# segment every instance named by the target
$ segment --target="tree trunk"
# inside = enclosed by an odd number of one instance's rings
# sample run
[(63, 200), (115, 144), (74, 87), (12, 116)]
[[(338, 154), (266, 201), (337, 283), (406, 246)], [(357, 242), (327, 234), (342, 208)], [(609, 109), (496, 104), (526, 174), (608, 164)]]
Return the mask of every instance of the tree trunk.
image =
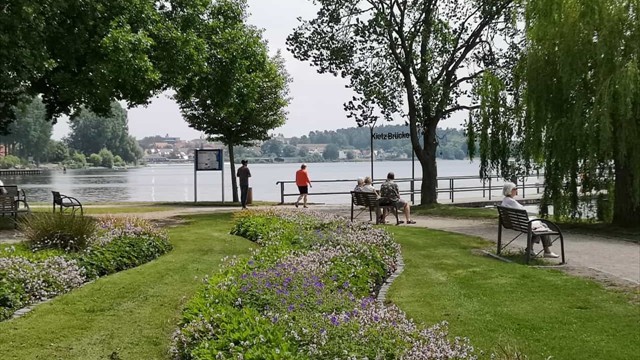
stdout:
[(612, 223), (617, 226), (626, 227), (638, 226), (638, 222), (640, 221), (640, 204), (634, 204), (634, 200), (632, 194), (630, 194), (633, 182), (633, 174), (629, 169), (628, 160), (619, 161), (615, 160), (615, 183), (613, 211), (614, 211)]
[(235, 165), (234, 157), (233, 144), (227, 144), (229, 153), (231, 174), (232, 194), (233, 202), (239, 202), (238, 189), (238, 188)]
[(430, 126), (424, 136), (425, 141), (424, 146), (424, 155), (420, 161), (422, 169), (421, 199), (420, 204), (422, 205), (437, 204), (437, 166), (436, 159), (437, 143), (435, 133), (435, 126)]

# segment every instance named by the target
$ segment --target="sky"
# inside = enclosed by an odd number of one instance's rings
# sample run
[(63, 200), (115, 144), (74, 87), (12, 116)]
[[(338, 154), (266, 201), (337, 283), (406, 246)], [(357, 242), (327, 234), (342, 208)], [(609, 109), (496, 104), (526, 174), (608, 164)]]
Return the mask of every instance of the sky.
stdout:
[[(293, 79), (290, 88), (291, 103), (288, 108), (288, 118), (285, 125), (272, 131), (275, 134), (282, 134), (286, 137), (308, 135), (309, 131), (322, 130), (333, 130), (356, 126), (355, 121), (347, 118), (342, 105), (354, 95), (350, 90), (345, 88), (346, 80), (327, 74), (318, 74), (310, 64), (296, 60), (286, 49), (286, 38), (298, 24), (297, 18), (310, 19), (316, 14), (316, 8), (310, 0), (249, 0), (250, 23), (264, 30), (264, 38), (268, 41), (270, 52), (274, 53), (280, 48), (286, 61), (287, 70)], [(129, 133), (139, 139), (147, 136), (164, 135), (179, 137), (188, 140), (199, 138), (202, 134), (188, 126), (182, 117), (176, 103), (169, 97), (170, 93), (164, 93), (153, 99), (148, 106), (128, 109)], [(69, 133), (67, 120), (62, 117), (54, 127), (53, 138), (60, 139)], [(440, 127), (459, 127), (463, 120), (462, 115), (440, 123)]]

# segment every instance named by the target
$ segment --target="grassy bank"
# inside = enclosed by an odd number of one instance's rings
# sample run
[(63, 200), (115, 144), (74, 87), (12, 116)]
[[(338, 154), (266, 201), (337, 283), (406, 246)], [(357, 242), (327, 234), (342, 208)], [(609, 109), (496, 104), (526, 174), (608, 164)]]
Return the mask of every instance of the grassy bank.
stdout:
[(222, 258), (229, 255), (246, 254), (254, 244), (229, 234), (230, 214), (212, 214), (189, 217), (190, 225), (170, 229), (170, 239), (174, 246), (173, 251), (157, 260), (137, 268), (99, 279), (95, 282), (39, 306), (25, 317), (0, 324), (0, 358), (6, 359), (166, 359), (171, 334), (175, 329), (183, 302), (192, 296), (201, 283), (202, 276), (215, 272)]
[(640, 352), (640, 307), (631, 303), (631, 296), (606, 290), (594, 282), (568, 276), (558, 271), (505, 263), (475, 254), (473, 250), (487, 247), (489, 243), (479, 239), (432, 230), (406, 227), (388, 227), (402, 246), (406, 266), (402, 275), (394, 282), (388, 297), (417, 321), (431, 323), (443, 320), (449, 321), (452, 335), (469, 337), (474, 345), (482, 349), (501, 352), (499, 345), (504, 345), (528, 355), (530, 359), (544, 359), (548, 356), (558, 359), (632, 359)]

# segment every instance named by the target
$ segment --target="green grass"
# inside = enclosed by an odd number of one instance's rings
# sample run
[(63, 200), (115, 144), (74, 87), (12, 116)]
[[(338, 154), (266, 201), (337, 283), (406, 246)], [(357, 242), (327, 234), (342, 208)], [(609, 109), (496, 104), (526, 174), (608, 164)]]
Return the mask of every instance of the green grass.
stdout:
[(405, 227), (388, 227), (396, 236), (402, 247), (405, 264), (404, 272), (392, 285), (387, 299), (397, 304), (414, 320), (430, 324), (445, 320), (449, 321), (451, 335), (469, 337), (475, 346), (486, 351), (500, 352), (498, 346), (502, 344), (528, 355), (530, 359), (544, 359), (548, 356), (558, 359), (633, 359), (640, 353), (640, 307), (632, 302), (633, 294), (605, 290), (601, 285), (591, 281), (566, 275), (556, 270), (536, 268), (502, 262), (485, 256), (474, 255), (474, 249), (485, 248), (490, 244), (480, 239), (438, 231)]
[(479, 219), (497, 219), (498, 214), (496, 208), (481, 208), (461, 207), (450, 205), (437, 204), (433, 205), (419, 205), (411, 207), (411, 214), (430, 216)]
[(183, 303), (194, 295), (204, 275), (215, 273), (223, 256), (248, 253), (248, 249), (254, 246), (251, 242), (228, 234), (231, 224), (229, 214), (211, 214), (187, 217), (192, 222), (187, 226), (180, 226), (170, 230), (170, 238), (175, 247), (172, 252), (148, 264), (101, 279), (37, 307), (25, 317), (0, 323), (0, 357), (4, 360), (9, 359), (166, 359), (171, 335), (176, 328)]
[[(597, 235), (608, 237), (621, 238), (619, 239), (640, 243), (640, 227), (630, 228), (622, 228), (611, 224), (601, 223), (596, 223), (585, 221), (559, 221), (552, 218), (551, 220), (560, 226), (564, 230), (568, 230), (572, 232)], [(419, 205), (411, 207), (411, 213), (417, 215), (472, 219), (488, 219), (497, 221), (498, 215), (496, 208), (486, 208), (460, 207), (452, 205), (437, 204), (435, 205)]]
[[(92, 207), (91, 205), (83, 206), (84, 214), (92, 215), (107, 214), (136, 213), (145, 213), (152, 212), (167, 211), (176, 209), (176, 206), (150, 205), (120, 206), (115, 206), (112, 204), (108, 204), (108, 206)], [(32, 212), (42, 213), (45, 212), (52, 212), (50, 205), (49, 207), (32, 207)], [(70, 213), (70, 209), (65, 212)]]

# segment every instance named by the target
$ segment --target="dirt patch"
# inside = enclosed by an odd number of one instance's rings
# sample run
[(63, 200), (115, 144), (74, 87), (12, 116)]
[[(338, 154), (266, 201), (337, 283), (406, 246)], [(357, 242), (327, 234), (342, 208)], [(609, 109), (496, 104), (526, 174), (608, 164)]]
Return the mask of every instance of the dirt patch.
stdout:
[(162, 218), (150, 219), (148, 221), (157, 226), (162, 228), (167, 227), (177, 227), (177, 226), (185, 224), (187, 222), (182, 218), (177, 216), (173, 216), (173, 217)]

